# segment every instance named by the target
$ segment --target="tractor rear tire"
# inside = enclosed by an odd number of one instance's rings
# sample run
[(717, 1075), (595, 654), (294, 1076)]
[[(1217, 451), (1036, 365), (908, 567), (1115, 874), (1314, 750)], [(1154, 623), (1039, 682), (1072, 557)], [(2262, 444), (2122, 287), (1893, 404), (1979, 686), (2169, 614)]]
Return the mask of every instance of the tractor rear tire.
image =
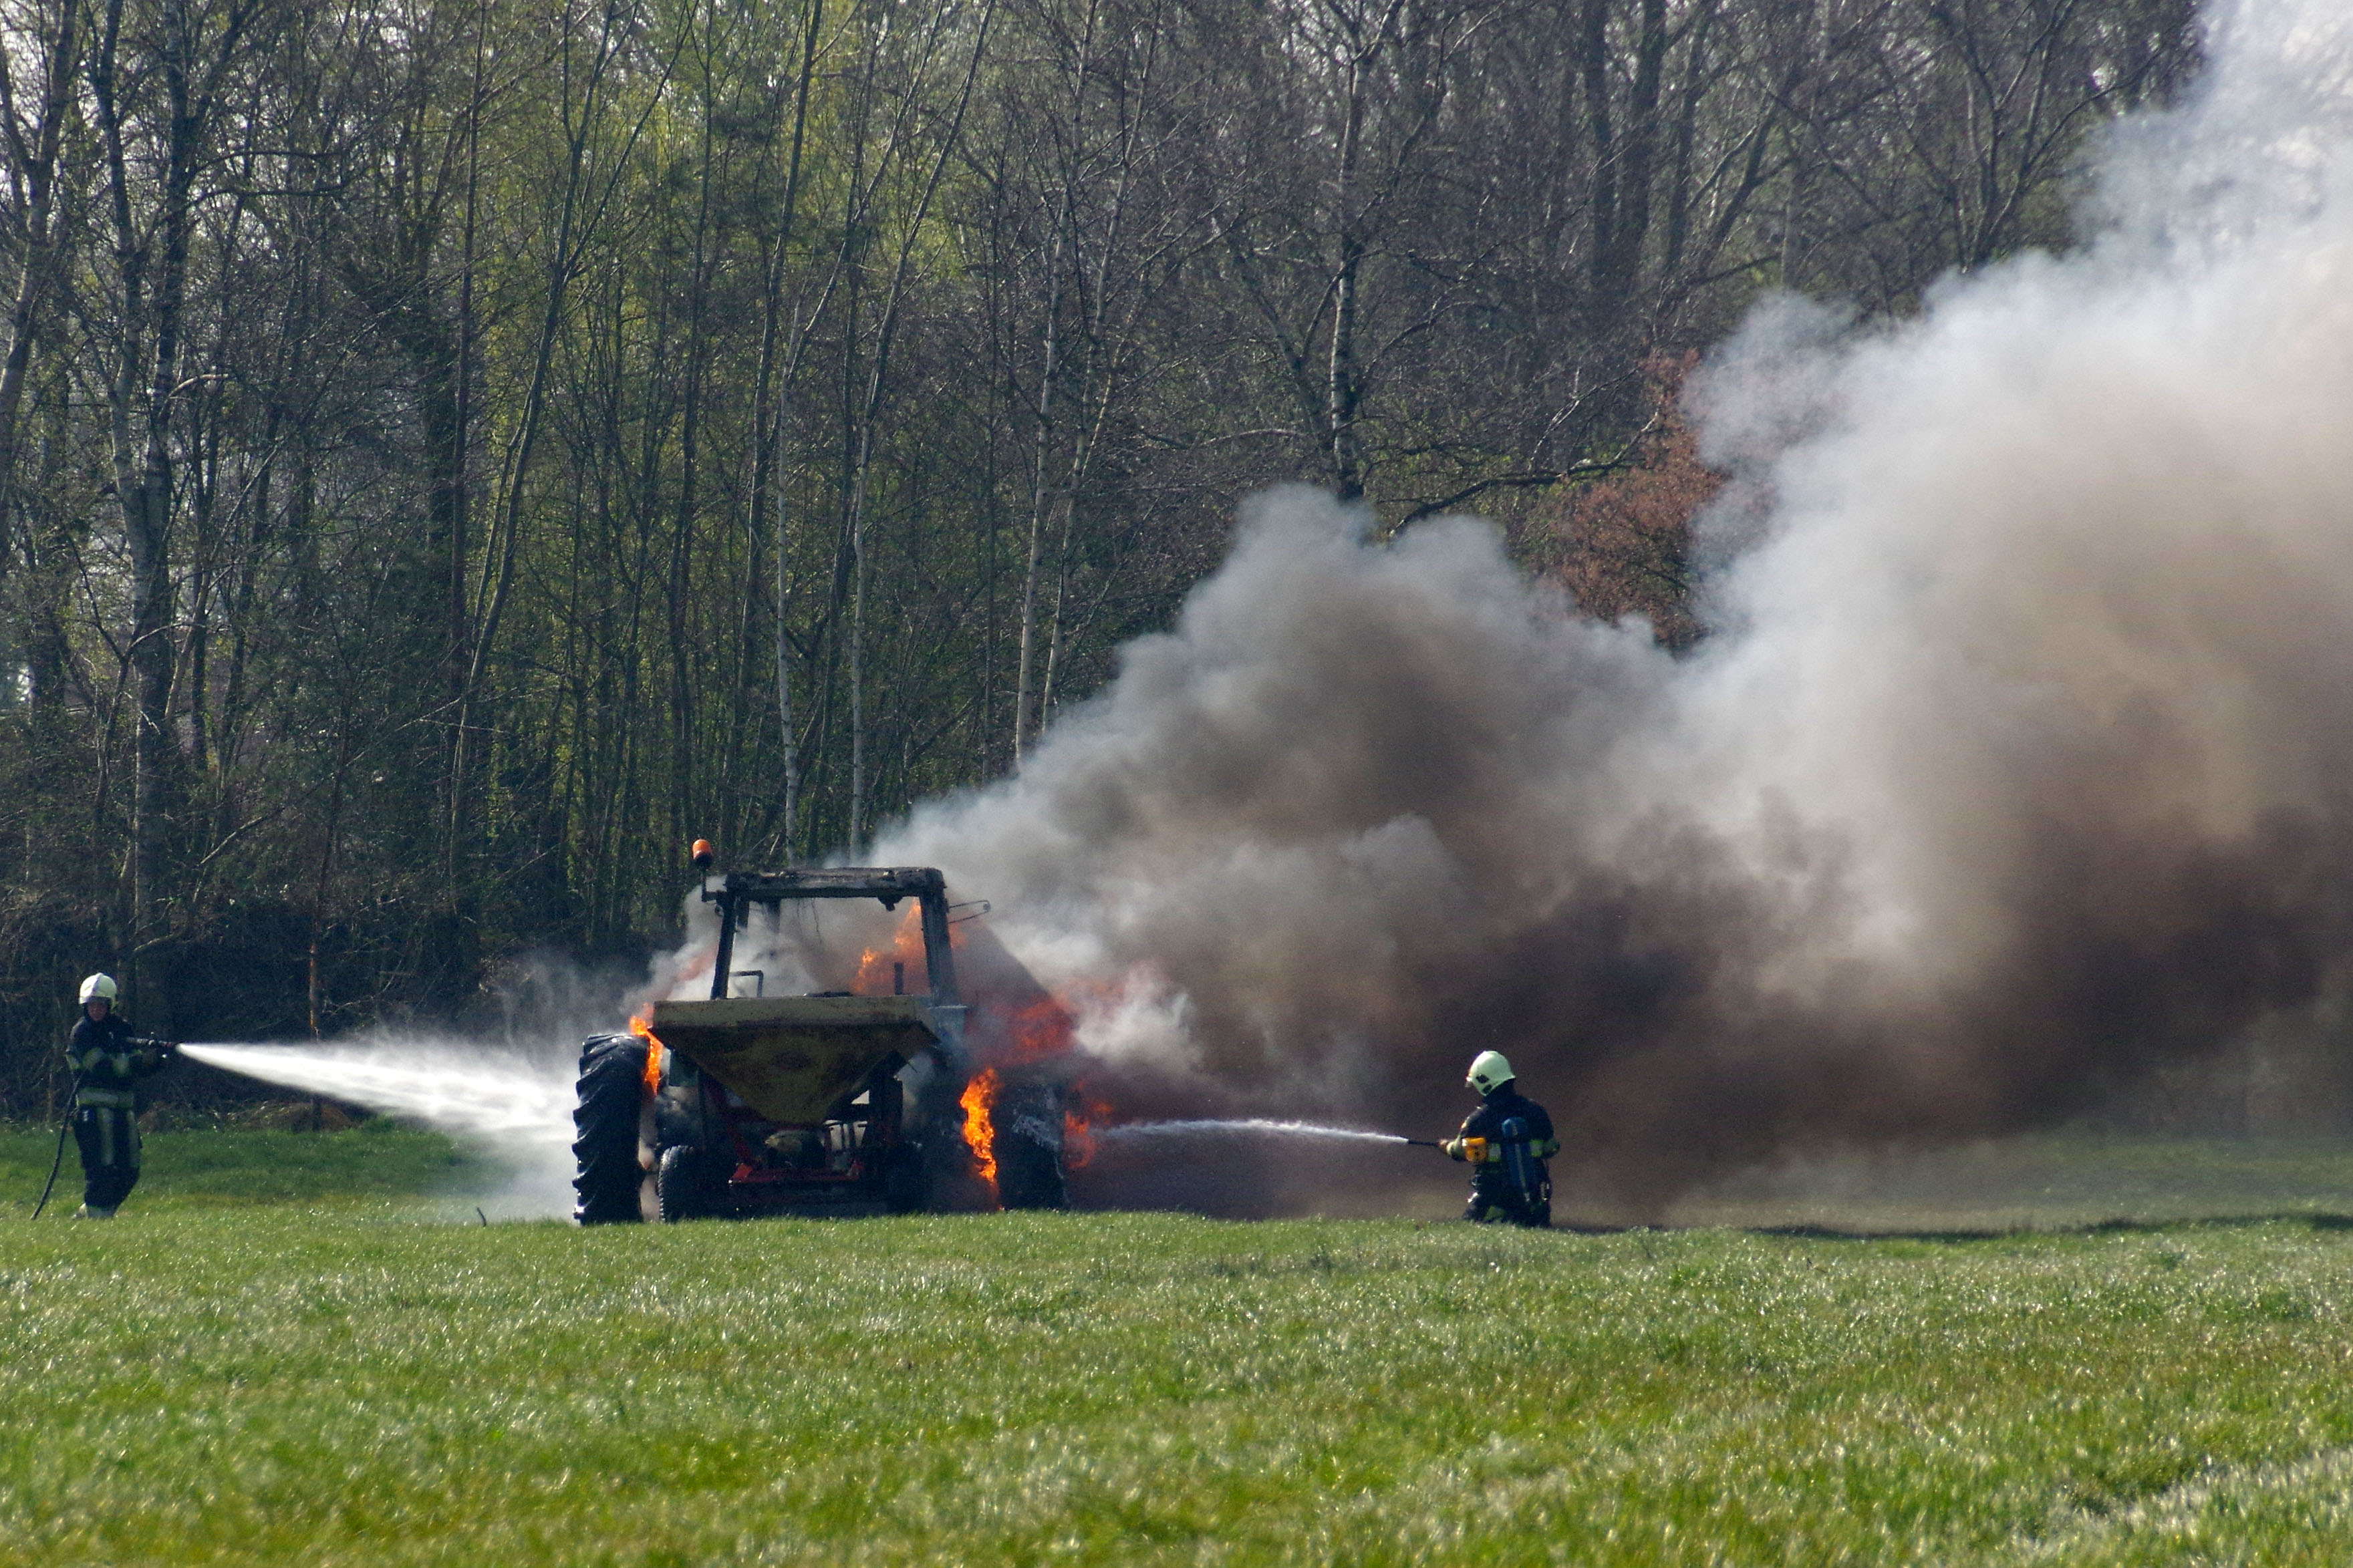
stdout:
[(1001, 1207), (1006, 1210), (1060, 1210), (1069, 1207), (1060, 1149), (1049, 1147), (1035, 1138), (1008, 1130), (1012, 1134), (1000, 1133), (994, 1151), (997, 1162), (997, 1180)]
[(1063, 1090), (1053, 1083), (1014, 1079), (1001, 1086), (995, 1104), (997, 1184), (1000, 1206), (1006, 1210), (1060, 1210), (1069, 1206), (1062, 1163)]
[(646, 1176), (639, 1163), (639, 1132), (645, 1096), (644, 1080), (647, 1044), (632, 1035), (608, 1035), (590, 1037), (582, 1047), (575, 1111), (575, 1219), (581, 1226), (640, 1222), (644, 1217), (640, 1190)]

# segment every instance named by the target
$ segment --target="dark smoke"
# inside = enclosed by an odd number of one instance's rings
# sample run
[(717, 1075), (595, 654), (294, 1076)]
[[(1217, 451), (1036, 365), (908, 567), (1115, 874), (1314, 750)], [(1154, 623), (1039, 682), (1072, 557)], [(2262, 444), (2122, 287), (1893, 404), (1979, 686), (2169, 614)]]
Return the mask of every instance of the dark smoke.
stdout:
[(1995, 1133), (2063, 1118), (2120, 1085), (2342, 988), (2353, 919), (2353, 198), (2348, 131), (2353, 21), (2324, 0), (2233, 10), (2210, 29), (2211, 78), (2195, 104), (2113, 136), (2099, 191), (2109, 234), (2068, 258), (2033, 257), (1947, 286), (1917, 322), (1859, 333), (1783, 302), (1714, 358), (1699, 398), (1714, 459), (1731, 468), (1707, 642), (1678, 661), (1635, 626), (1601, 626), (1514, 570), (1487, 524), (1446, 519), (1372, 544), (1363, 514), (1302, 489), (1252, 500), (1227, 564), (1191, 596), (1174, 631), (1132, 644), (1109, 690), (1059, 726), (1016, 781), (921, 810), (878, 851), (888, 863), (939, 863), (1027, 963), (1086, 1001), (1082, 1037), (1123, 1110), (1328, 1116), (1426, 1134), (1460, 1114), (1462, 1067), (1480, 1047), (1504, 1048), (1560, 1121), (1575, 1182), (1644, 1203), (1719, 1170), (1823, 1147)]

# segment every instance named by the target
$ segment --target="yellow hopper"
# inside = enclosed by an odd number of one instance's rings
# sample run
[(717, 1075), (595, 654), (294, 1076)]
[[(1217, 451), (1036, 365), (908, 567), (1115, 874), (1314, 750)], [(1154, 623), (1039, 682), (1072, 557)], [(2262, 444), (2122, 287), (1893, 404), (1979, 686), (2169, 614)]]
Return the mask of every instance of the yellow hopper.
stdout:
[(941, 1038), (927, 998), (913, 996), (803, 996), (657, 1002), (649, 1025), (665, 1047), (691, 1060), (769, 1121), (807, 1126), (823, 1122), (893, 1057), (907, 1062)]

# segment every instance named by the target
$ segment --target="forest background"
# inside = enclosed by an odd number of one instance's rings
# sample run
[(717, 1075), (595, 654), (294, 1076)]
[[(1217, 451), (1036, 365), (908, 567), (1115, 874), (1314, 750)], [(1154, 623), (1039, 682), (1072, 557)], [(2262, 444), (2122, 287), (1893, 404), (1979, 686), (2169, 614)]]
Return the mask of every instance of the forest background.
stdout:
[(1935, 280), (2031, 247), (2065, 247), (2085, 143), (2113, 116), (2177, 91), (2197, 62), (2188, 0), (0, 0), (0, 1117), (48, 1110), (79, 975), (111, 970), (141, 1026), (182, 1038), (291, 1038), (459, 1012), (531, 981), (536, 952), (629, 966), (676, 933), (685, 843), (708, 835), (742, 865), (841, 854), (921, 796), (999, 774), (1220, 556), (1237, 500), (1283, 479), (1363, 499), (1385, 531), (1455, 507), (1498, 518), (1520, 556), (1602, 616), (1644, 615), (1670, 645), (1695, 639), (1686, 523), (1713, 487), (1672, 402), (1682, 371), (1766, 291), (1793, 289), (1875, 317), (1910, 312)]

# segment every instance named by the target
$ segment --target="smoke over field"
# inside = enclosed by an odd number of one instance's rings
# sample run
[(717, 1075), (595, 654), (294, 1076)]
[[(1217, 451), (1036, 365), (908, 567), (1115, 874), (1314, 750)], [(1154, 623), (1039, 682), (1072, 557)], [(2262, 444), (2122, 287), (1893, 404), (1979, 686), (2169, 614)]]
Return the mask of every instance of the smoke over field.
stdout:
[(1045, 739), (1017, 780), (921, 809), (874, 851), (878, 863), (939, 864), (961, 896), (992, 899), (997, 933), (1048, 982), (1090, 998), (1081, 1034), (1123, 1111), (1336, 1116), (1421, 1131), (1446, 1116), (1470, 1055), (1499, 1047), (1555, 1110), (1581, 1179), (1641, 1200), (1725, 1167), (1817, 1147), (1989, 1133), (2056, 1119), (2152, 1067), (2217, 1047), (2264, 1016), (2309, 1005), (2345, 984), (2353, 860), (2353, 17), (2326, 0), (2219, 12), (2206, 84), (2184, 110), (2126, 126), (2107, 144), (2094, 200), (2104, 236), (2067, 258), (2032, 257), (1947, 285), (1920, 321), (1851, 334), (1794, 302), (1767, 308), (1708, 364), (1694, 396), (1709, 458), (1735, 479), (1712, 519), (1711, 637), (1673, 659), (1638, 626), (1599, 626), (1513, 569), (1488, 524), (1440, 520), (1375, 543), (1362, 514), (1303, 490), (1249, 502), (1231, 556), (1168, 632), (1130, 646), (1113, 687)]

